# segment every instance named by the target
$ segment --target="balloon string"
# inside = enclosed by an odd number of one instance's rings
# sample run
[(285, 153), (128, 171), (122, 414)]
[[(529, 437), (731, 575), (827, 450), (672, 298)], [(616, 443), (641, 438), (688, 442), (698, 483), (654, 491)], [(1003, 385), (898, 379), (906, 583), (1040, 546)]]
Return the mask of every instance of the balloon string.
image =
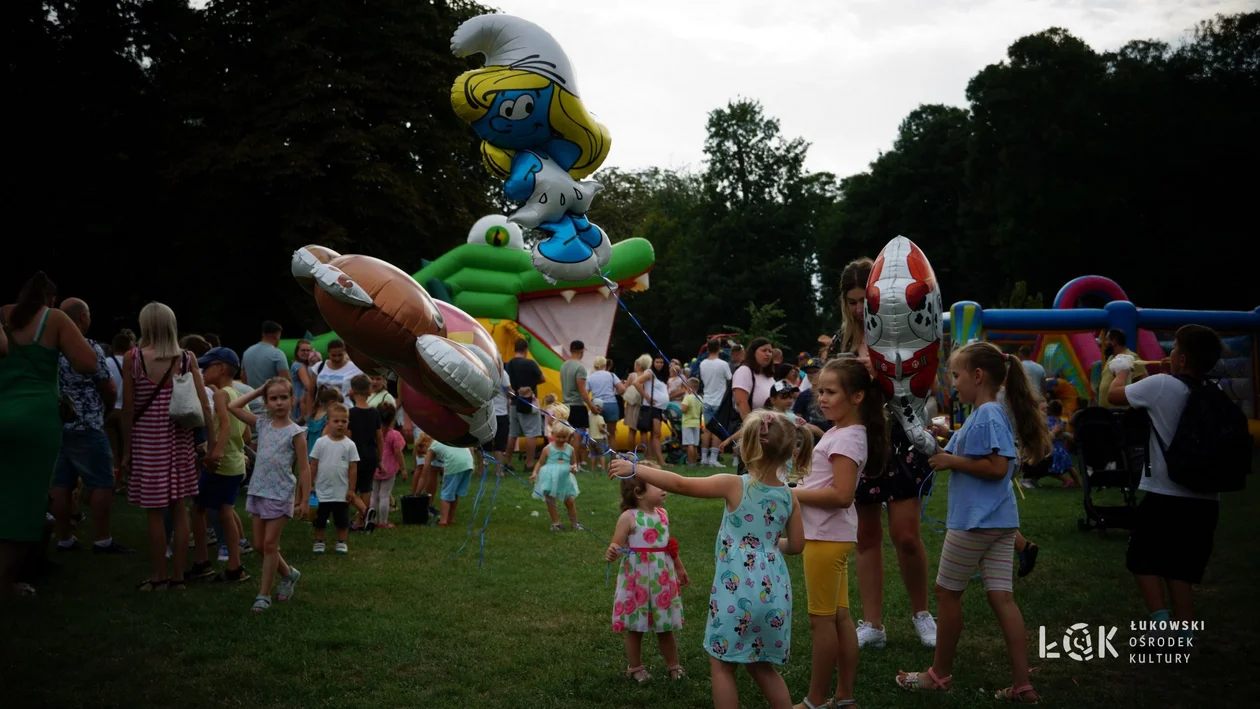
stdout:
[[(519, 482), (534, 496), (536, 493), (533, 485), (496, 459), (483, 451), (480, 453), (488, 465), (483, 470), (482, 483), (491, 467), (498, 471), (489, 509), (478, 533), (480, 537), (480, 545), (478, 569), (483, 567), (486, 535), (494, 508), (500, 483), (503, 478), (502, 472), (506, 472)], [(570, 521), (574, 528), (585, 532), (601, 543), (605, 548), (611, 546), (610, 542), (589, 528), (577, 522), (576, 518), (570, 517)], [(554, 501), (542, 496), (549, 510), (553, 509), (559, 514), (560, 510)], [(454, 558), (465, 548), (468, 538), (450, 557)], [(618, 554), (631, 554), (631, 549), (620, 547), (616, 549)], [(610, 581), (611, 563), (606, 567), (606, 587)], [(469, 537), (475, 521), (474, 519), (469, 525)], [(473, 514), (475, 515), (476, 505), (475, 501)], [(480, 487), (478, 497), (482, 493)]]
[[(617, 293), (613, 290), (612, 294), (616, 299), (619, 305), (627, 314), (644, 335), (650, 344), (665, 362), (671, 361), (658, 344), (646, 330), (642, 324)], [(731, 434), (722, 423), (715, 418), (711, 418), (710, 422), (716, 424), (721, 431), (723, 440), (729, 438)], [(680, 372), (680, 379), (684, 387), (688, 393), (698, 396), (691, 387), (686, 377), (682, 377)]]
[[(928, 527), (933, 531), (943, 534), (946, 528), (946, 523), (926, 515), (926, 510), (936, 486), (933, 479), (937, 471), (932, 471), (925, 478), (921, 484), (919, 491), (921, 520), (929, 523)], [(929, 482), (933, 482), (931, 487), (924, 495), (924, 488)]]

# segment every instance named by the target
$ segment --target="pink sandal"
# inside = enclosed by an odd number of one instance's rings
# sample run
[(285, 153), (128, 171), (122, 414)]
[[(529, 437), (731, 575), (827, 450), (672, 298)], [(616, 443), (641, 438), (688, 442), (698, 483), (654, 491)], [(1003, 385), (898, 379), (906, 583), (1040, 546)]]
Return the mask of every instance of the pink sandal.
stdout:
[[(1040, 702), (1040, 698), (1031, 685), (1026, 685), (1019, 687), (1010, 687), (1000, 690), (995, 693), (995, 699), (1013, 703), (1036, 704)], [(1031, 700), (1027, 700), (1023, 698), (1024, 695), (1031, 692), (1035, 698)]]
[[(940, 691), (948, 693), (951, 689), (952, 675), (941, 678), (936, 675), (933, 668), (929, 668), (926, 673), (914, 672), (900, 673), (895, 680), (898, 686), (908, 691), (914, 692), (923, 691)], [(933, 681), (933, 687), (925, 687), (920, 685), (920, 677), (924, 673)]]

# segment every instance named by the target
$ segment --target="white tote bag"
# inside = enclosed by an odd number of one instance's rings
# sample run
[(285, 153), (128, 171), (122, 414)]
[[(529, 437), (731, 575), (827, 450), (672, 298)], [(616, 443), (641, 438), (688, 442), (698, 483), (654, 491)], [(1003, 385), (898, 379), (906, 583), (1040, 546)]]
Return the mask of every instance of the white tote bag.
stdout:
[(172, 389), (169, 413), (171, 419), (180, 426), (186, 429), (193, 429), (205, 426), (200, 400), (197, 393), (194, 378), (190, 371), (186, 359), (189, 355), (185, 353), (181, 368), (181, 372), (172, 376)]

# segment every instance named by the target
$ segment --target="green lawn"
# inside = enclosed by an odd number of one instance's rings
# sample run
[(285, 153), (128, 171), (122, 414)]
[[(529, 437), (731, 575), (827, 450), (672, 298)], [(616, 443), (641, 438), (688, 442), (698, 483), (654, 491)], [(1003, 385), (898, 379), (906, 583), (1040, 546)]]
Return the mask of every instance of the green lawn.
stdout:
[[(291, 522), (284, 535), (285, 557), (304, 572), (295, 599), (258, 616), (249, 612), (258, 583), (192, 585), (183, 593), (139, 594), (132, 587), (148, 575), (143, 553), (123, 558), (59, 555), (66, 569), (40, 588), (40, 596), (0, 605), (0, 666), (6, 707), (53, 707), (701, 707), (710, 706), (708, 663), (701, 641), (720, 503), (672, 496), (667, 506), (694, 584), (683, 593), (690, 624), (679, 640), (690, 679), (670, 684), (654, 642), (645, 643), (645, 660), (657, 679), (641, 687), (619, 676), (625, 665), (621, 637), (608, 629), (613, 589), (606, 585), (602, 545), (586, 532), (548, 533), (546, 511), (510, 476), (498, 492), (480, 571), (475, 538), (456, 559), (450, 556), (465, 538), (476, 480), (455, 529), (406, 527), (351, 537), (348, 557), (312, 555), (310, 524)], [(1065, 707), (1260, 706), (1248, 657), (1255, 658), (1257, 566), (1251, 532), (1260, 510), (1260, 492), (1254, 479), (1249, 491), (1225, 499), (1213, 562), (1197, 599), (1207, 630), (1197, 638), (1202, 648), (1188, 666), (1133, 666), (1127, 661), (1128, 621), (1146, 617), (1123, 563), (1126, 535), (1077, 532), (1082, 493), (1047, 482), (1020, 503), (1024, 533), (1043, 547), (1036, 572), (1017, 583), (1016, 596), (1026, 618), (1034, 682), (1048, 704)], [(889, 647), (860, 655), (857, 696), (863, 707), (967, 707), (992, 705), (991, 693), (1010, 679), (1001, 636), (977, 584), (966, 597), (966, 621), (952, 695), (906, 695), (892, 683), (897, 669), (924, 669), (933, 655), (916, 641), (891, 547), (886, 547), (886, 611)], [(1046, 624), (1051, 640), (1075, 622), (1122, 626), (1115, 639), (1121, 658), (1081, 663), (1067, 658), (1038, 660), (1037, 627)], [(615, 485), (586, 473), (578, 506), (583, 522), (607, 539), (618, 511)], [(793, 661), (783, 672), (798, 700), (807, 689), (809, 644), (800, 557), (790, 559), (797, 590)], [(118, 504), (116, 534), (125, 544), (140, 546), (143, 520), (137, 509)], [(751, 681), (741, 674), (742, 705), (764, 706)], [(934, 577), (942, 536), (924, 527)], [(945, 517), (945, 494), (932, 498), (929, 516)], [(261, 557), (246, 556), (246, 567), (256, 574)], [(852, 602), (858, 610), (856, 583), (851, 584)]]

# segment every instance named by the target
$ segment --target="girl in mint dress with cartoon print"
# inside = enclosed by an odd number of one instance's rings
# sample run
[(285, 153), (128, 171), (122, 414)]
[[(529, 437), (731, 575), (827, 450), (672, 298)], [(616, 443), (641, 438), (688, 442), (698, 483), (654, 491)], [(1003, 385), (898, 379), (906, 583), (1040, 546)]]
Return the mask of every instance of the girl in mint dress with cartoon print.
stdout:
[(739, 434), (741, 457), (748, 469), (748, 475), (719, 474), (703, 478), (690, 478), (643, 466), (627, 459), (615, 459), (610, 466), (610, 475), (624, 479), (639, 479), (662, 490), (696, 497), (725, 499), (726, 510), (715, 544), (715, 571), (702, 643), (709, 655), (714, 706), (738, 706), (735, 672), (740, 665), (747, 669), (771, 706), (792, 706), (790, 694), (776, 666), (787, 663), (791, 653), (792, 585), (783, 555), (800, 553), (805, 545), (799, 506), (779, 473), (791, 459), (795, 470), (808, 470), (813, 449), (813, 437), (809, 430), (773, 411), (755, 410), (745, 420)]
[(681, 679), (685, 673), (680, 663), (674, 632), (683, 628), (683, 611), (680, 588), (689, 584), (689, 579), (677, 551), (677, 544), (670, 536), (668, 514), (662, 505), (666, 495), (664, 491), (637, 477), (621, 481), (622, 511), (605, 558), (611, 562), (620, 558), (612, 620), (612, 630), (626, 633), (627, 668), (626, 675), (641, 683), (651, 679), (641, 659), (642, 638), (645, 633), (655, 633), (671, 679)]

